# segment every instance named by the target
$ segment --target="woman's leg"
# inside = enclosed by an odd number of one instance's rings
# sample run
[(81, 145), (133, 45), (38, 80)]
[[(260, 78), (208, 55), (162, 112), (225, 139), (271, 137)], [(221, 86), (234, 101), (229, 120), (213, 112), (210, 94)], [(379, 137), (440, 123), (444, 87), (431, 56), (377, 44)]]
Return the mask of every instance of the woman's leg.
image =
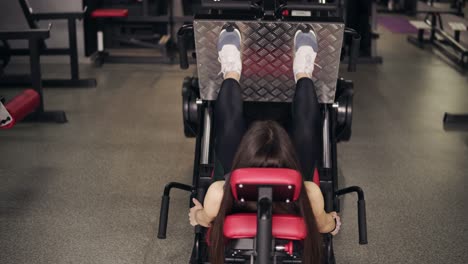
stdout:
[(301, 171), (305, 180), (312, 181), (313, 173), (316, 166), (321, 156), (322, 148), (321, 113), (313, 81), (309, 78), (302, 78), (297, 81), (295, 96), (292, 106), (292, 121), (291, 136), (298, 155), (301, 167)]
[(215, 173), (215, 180), (222, 180), (224, 175), (230, 172), (235, 154), (246, 129), (246, 122), (244, 118), (243, 107), (243, 102), (240, 85), (236, 79), (228, 78), (223, 81), (220, 91), (218, 95), (214, 109), (214, 115), (215, 147), (216, 164)]
[(295, 56), (293, 68), (296, 81), (296, 88), (295, 95), (292, 106), (292, 112), (291, 137), (296, 149), (301, 167), (301, 171), (305, 180), (312, 181), (314, 170), (321, 156), (322, 149), (321, 112), (313, 81), (311, 80), (318, 48), (316, 36), (312, 31), (308, 32), (297, 31), (295, 38)]
[(246, 123), (243, 112), (243, 101), (239, 81), (242, 69), (242, 63), (240, 53), (241, 34), (237, 29), (231, 26), (227, 26), (220, 34), (218, 42), (218, 48), (219, 60), (221, 64), (221, 71), (223, 74), (224, 80), (217, 98), (214, 109), (215, 155), (216, 155), (214, 180), (223, 180), (225, 174), (229, 173), (232, 167), (233, 160), (240, 142), (246, 129)]

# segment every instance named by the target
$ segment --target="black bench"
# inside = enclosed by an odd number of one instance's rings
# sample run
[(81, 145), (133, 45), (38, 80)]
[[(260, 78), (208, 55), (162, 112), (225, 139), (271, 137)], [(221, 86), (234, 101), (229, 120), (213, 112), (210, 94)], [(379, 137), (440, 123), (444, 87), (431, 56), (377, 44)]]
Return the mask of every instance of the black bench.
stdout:
[(41, 43), (50, 36), (50, 30), (51, 24), (48, 29), (37, 29), (17, 30), (13, 31), (7, 30), (0, 31), (0, 40), (27, 40), (30, 60), (30, 70), (31, 72), (29, 85), (33, 88), (24, 91), (14, 99), (6, 104), (10, 106), (18, 116), (16, 122), (18, 122), (22, 120), (36, 122), (46, 122), (63, 123), (68, 122), (64, 111), (45, 111), (44, 106), (44, 101), (42, 87), (40, 56)]
[[(79, 70), (78, 54), (76, 21), (82, 19), (86, 11), (86, 7), (83, 11), (73, 12), (62, 12), (40, 13), (35, 13), (29, 4), (27, 0), (18, 0), (28, 25), (31, 30), (40, 29), (36, 21), (47, 20), (63, 20), (67, 21), (68, 27), (68, 38), (69, 46), (65, 48), (48, 48), (44, 40), (40, 40), (39, 45), (39, 51), (40, 55), (55, 56), (60, 56), (65, 55), (70, 57), (70, 65), (71, 79), (49, 79), (43, 80), (43, 85), (46, 87), (94, 87), (98, 84), (95, 79), (80, 79)], [(29, 84), (31, 78), (27, 76), (8, 75), (3, 75), (0, 80), (0, 84), (8, 86), (24, 86)], [(9, 48), (7, 49), (0, 49), (0, 57), (17, 56), (29, 56), (30, 49)]]

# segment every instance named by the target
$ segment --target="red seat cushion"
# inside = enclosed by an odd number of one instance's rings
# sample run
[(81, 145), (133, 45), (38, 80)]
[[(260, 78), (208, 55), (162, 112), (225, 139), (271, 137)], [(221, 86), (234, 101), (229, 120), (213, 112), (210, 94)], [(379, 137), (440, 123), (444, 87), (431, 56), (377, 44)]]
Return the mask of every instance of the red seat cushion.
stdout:
[[(241, 214), (237, 214), (226, 216), (224, 224), (224, 236), (231, 239), (252, 238), (256, 236), (257, 230), (257, 217), (255, 213), (243, 213)], [(273, 215), (272, 220), (272, 233), (274, 238), (296, 240), (303, 240), (307, 234), (307, 230), (304, 222), (302, 218), (297, 216), (284, 214), (285, 215)]]
[[(285, 196), (294, 201), (298, 199), (302, 185), (302, 176), (298, 171), (284, 168), (244, 168), (240, 169), (237, 169), (232, 172), (230, 182), (232, 192), (235, 199), (238, 200), (241, 198), (239, 194), (251, 196), (257, 197), (251, 192), (256, 192), (257, 190), (256, 186), (261, 185), (267, 185), (276, 186), (278, 190), (273, 190), (274, 200), (276, 200), (275, 196)], [(249, 186), (253, 186), (256, 188), (249, 188)]]
[(128, 9), (97, 9), (93, 11), (91, 15), (94, 18), (117, 18), (128, 17)]

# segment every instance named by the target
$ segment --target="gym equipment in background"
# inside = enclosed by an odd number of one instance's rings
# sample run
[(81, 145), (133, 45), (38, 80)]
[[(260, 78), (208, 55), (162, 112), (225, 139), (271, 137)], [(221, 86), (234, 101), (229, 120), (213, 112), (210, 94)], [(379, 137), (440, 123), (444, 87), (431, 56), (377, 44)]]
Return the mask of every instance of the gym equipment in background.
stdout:
[(182, 12), (191, 12), (180, 5), (193, 6), (193, 1), (172, 0), (168, 1), (156, 0), (106, 0), (96, 1), (84, 0), (82, 5), (90, 7), (84, 21), (85, 35), (85, 50), (86, 56), (90, 56), (97, 66), (107, 63), (172, 63), (175, 59), (175, 41), (172, 37), (176, 34), (174, 28), (175, 24), (193, 21), (193, 16), (184, 16)]
[(399, 14), (414, 15), (416, 11), (416, 2), (419, 0), (375, 0), (375, 2), (377, 6), (377, 12), (380, 13), (395, 14)]
[[(42, 84), (46, 87), (95, 87), (97, 83), (95, 79), (81, 79), (79, 73), (78, 51), (77, 42), (77, 33), (76, 26), (77, 20), (81, 20), (86, 10), (75, 12), (61, 12), (39, 13), (35, 13), (27, 0), (18, 0), (30, 30), (39, 29), (37, 21), (50, 20), (63, 20), (67, 21), (68, 29), (68, 41), (69, 43), (67, 48), (49, 48), (44, 40), (40, 40), (40, 55), (53, 56), (69, 56), (70, 60), (70, 67), (71, 79), (44, 79)], [(30, 49), (22, 49), (10, 47), (5, 39), (4, 44), (0, 44), (0, 62), (5, 67), (4, 58), (9, 58), (13, 56), (29, 56)], [(0, 79), (0, 84), (6, 86), (28, 86), (31, 82), (30, 77), (22, 75), (3, 75)], [(3, 66), (0, 63), (0, 68)]]
[(468, 114), (463, 114), (445, 113), (443, 119), (443, 127), (445, 131), (468, 131)]
[[(432, 1), (428, 3), (418, 2), (418, 6), (417, 13), (426, 14), (424, 20), (413, 20), (409, 22), (419, 31), (417, 37), (412, 36), (408, 36), (408, 41), (413, 44), (421, 48), (428, 46), (434, 47), (458, 65), (462, 69), (466, 69), (468, 65), (468, 20), (464, 19), (463, 8), (466, 5), (464, 1), (458, 1), (456, 7), (452, 8), (450, 4), (443, 5)], [(429, 32), (429, 37), (425, 38), (425, 32)]]
[[(346, 26), (355, 29), (361, 36), (361, 42), (359, 52), (358, 63), (382, 63), (383, 61), (382, 57), (377, 54), (377, 42), (379, 35), (377, 32), (377, 12), (376, 5), (373, 0), (344, 0), (343, 13)], [(345, 39), (345, 47), (350, 47), (350, 39)]]
[(44, 101), (42, 87), (40, 57), (41, 43), (50, 36), (50, 30), (51, 24), (48, 29), (11, 30), (0, 30), (0, 41), (7, 40), (27, 40), (29, 53), (31, 75), (30, 77), (32, 88), (25, 90), (10, 101), (8, 102), (4, 102), (5, 106), (2, 110), (2, 114), (0, 114), (0, 127), (7, 128), (11, 128), (13, 125), (22, 120), (34, 122), (48, 122), (63, 123), (68, 122), (64, 111), (45, 111), (44, 106)]
[[(327, 61), (325, 68), (316, 68), (312, 78), (316, 84), (317, 94), (323, 110), (323, 152), (322, 161), (319, 166), (320, 186), (324, 195), (326, 211), (340, 211), (339, 196), (356, 191), (358, 199), (359, 243), (367, 244), (366, 222), (364, 194), (361, 188), (354, 186), (338, 191), (337, 142), (349, 140), (351, 135), (353, 91), (353, 82), (337, 78), (344, 33), (352, 39), (348, 70), (355, 70), (358, 57), (360, 36), (354, 30), (346, 29), (342, 17), (343, 10), (339, 3), (315, 4), (305, 1), (262, 1), (204, 0), (201, 5), (207, 9), (195, 16), (194, 25), (186, 25), (179, 30), (178, 39), (181, 69), (187, 69), (189, 65), (187, 52), (196, 45), (197, 70), (195, 76), (185, 78), (182, 89), (183, 104), (184, 132), (187, 137), (196, 137), (192, 185), (170, 182), (165, 187), (161, 206), (158, 238), (162, 239), (166, 238), (170, 193), (173, 188), (189, 191), (192, 196), (202, 202), (206, 191), (211, 183), (215, 157), (213, 150), (212, 110), (222, 78), (218, 73), (220, 68), (216, 46), (218, 37), (222, 27), (227, 24), (235, 24), (242, 33), (243, 52), (249, 53), (248, 57), (255, 58), (256, 63), (248, 63), (244, 60), (243, 71), (252, 73), (244, 76), (240, 84), (243, 93), (246, 116), (261, 115), (283, 123), (290, 118), (288, 114), (295, 84), (291, 67), (283, 70), (279, 77), (274, 75), (275, 70), (264, 70), (259, 65), (273, 65), (277, 62), (287, 66), (282, 60), (293, 61), (290, 54), (294, 34), (298, 28), (305, 26), (313, 28), (318, 37), (319, 50), (316, 62)], [(300, 263), (299, 245), (295, 251), (271, 238), (274, 230), (273, 226), (262, 231), (249, 233), (249, 239), (257, 238), (257, 247), (252, 243), (243, 248), (237, 248), (231, 244), (227, 246), (226, 263)], [(189, 263), (208, 263), (206, 235), (207, 229), (197, 226), (195, 230), (195, 240)], [(333, 238), (328, 234), (324, 234), (324, 263), (335, 263), (333, 247)], [(252, 230), (257, 220), (256, 216), (237, 227)], [(295, 228), (291, 227), (288, 231), (295, 232)], [(267, 182), (257, 183), (263, 185)]]

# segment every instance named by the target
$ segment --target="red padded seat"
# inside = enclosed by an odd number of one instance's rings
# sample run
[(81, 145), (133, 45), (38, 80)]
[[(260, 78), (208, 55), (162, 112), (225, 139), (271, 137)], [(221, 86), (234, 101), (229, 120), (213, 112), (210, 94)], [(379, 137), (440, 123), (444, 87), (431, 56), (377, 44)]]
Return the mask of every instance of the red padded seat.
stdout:
[(97, 9), (92, 12), (91, 17), (96, 18), (121, 18), (128, 17), (128, 9)]
[[(239, 201), (240, 197), (239, 193), (248, 194), (256, 190), (256, 186), (261, 185), (267, 185), (281, 187), (281, 186), (286, 188), (279, 189), (275, 195), (286, 196), (293, 201), (298, 200), (302, 185), (302, 176), (298, 171), (290, 169), (280, 168), (244, 168), (240, 169), (237, 169), (232, 172), (230, 182), (234, 198)], [(255, 188), (247, 188), (250, 186), (255, 186)]]
[[(273, 237), (278, 239), (299, 240), (303, 240), (307, 234), (307, 230), (304, 222), (302, 218), (297, 216), (284, 214), (285, 215), (273, 215), (272, 220), (272, 233)], [(255, 213), (242, 213), (226, 216), (224, 224), (224, 236), (231, 239), (252, 238), (256, 236), (257, 230), (257, 217)]]

